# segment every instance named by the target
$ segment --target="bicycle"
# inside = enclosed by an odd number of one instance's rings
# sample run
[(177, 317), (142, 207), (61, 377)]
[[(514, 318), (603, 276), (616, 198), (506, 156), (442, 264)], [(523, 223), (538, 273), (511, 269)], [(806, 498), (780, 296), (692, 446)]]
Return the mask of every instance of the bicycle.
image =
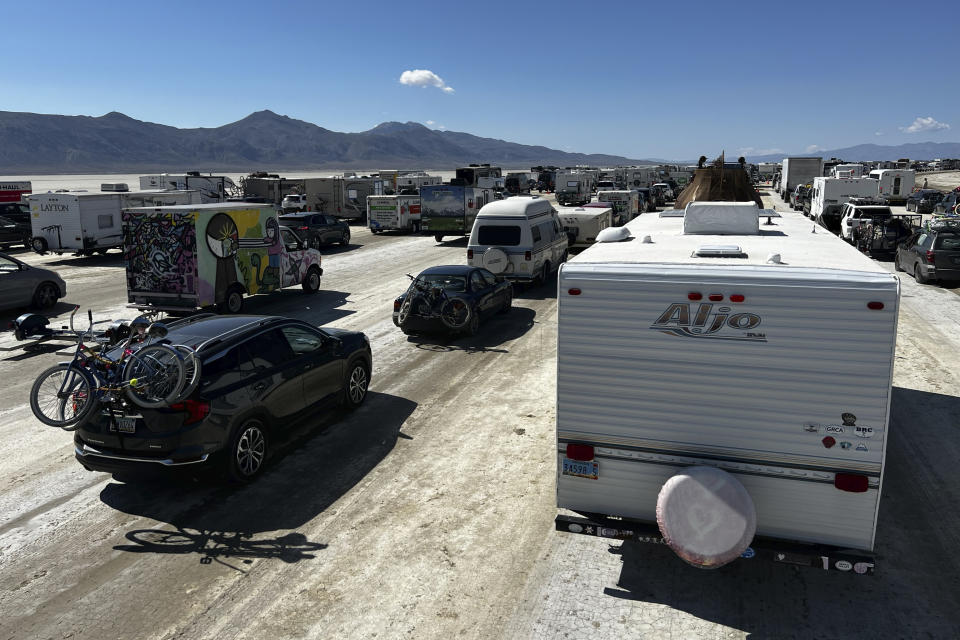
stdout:
[[(116, 404), (122, 392), (132, 402), (144, 408), (155, 408), (177, 402), (188, 382), (194, 387), (199, 380), (199, 365), (195, 356), (185, 359), (184, 350), (161, 344), (147, 344), (134, 351), (133, 343), (166, 337), (167, 328), (159, 323), (149, 323), (143, 318), (131, 323), (136, 330), (131, 330), (122, 343), (113, 342), (106, 336), (94, 336), (92, 313), (88, 312), (91, 326), (85, 331), (77, 331), (77, 347), (71, 362), (54, 365), (40, 374), (31, 387), (30, 404), (35, 417), (46, 425), (72, 431), (83, 425), (101, 403)], [(95, 350), (84, 343), (87, 336), (101, 346)], [(184, 362), (192, 361), (191, 380), (187, 381), (187, 367)], [(119, 358), (113, 358), (106, 352), (118, 350)], [(79, 306), (70, 315), (70, 327), (73, 332), (73, 318)]]
[(398, 314), (398, 322), (402, 329), (411, 313), (429, 319), (438, 318), (450, 330), (460, 330), (467, 326), (472, 318), (473, 312), (468, 302), (458, 297), (451, 297), (443, 287), (431, 287), (428, 283), (420, 281), (410, 274), (406, 274), (412, 281), (405, 300)]

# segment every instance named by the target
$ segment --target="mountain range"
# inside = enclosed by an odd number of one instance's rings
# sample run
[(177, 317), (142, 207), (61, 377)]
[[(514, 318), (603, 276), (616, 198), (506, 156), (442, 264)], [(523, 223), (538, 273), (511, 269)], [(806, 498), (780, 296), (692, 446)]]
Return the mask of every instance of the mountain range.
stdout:
[(611, 155), (570, 153), (541, 146), (530, 146), (458, 132), (433, 130), (414, 122), (386, 122), (361, 133), (341, 133), (265, 110), (220, 127), (186, 129), (140, 121), (115, 111), (99, 117), (69, 116), (0, 111), (0, 174), (140, 172), (198, 170), (202, 171), (349, 168), (375, 169), (389, 166), (407, 169), (453, 167), (473, 163), (488, 163), (511, 168), (548, 164), (567, 166), (578, 165), (610, 166), (651, 162)]
[(817, 151), (812, 153), (801, 152), (789, 154), (785, 153), (751, 156), (746, 157), (749, 162), (781, 162), (785, 157), (796, 156), (820, 156), (826, 158), (838, 158), (849, 162), (872, 161), (895, 161), (902, 158), (908, 158), (912, 160), (928, 160), (948, 158), (960, 158), (960, 143), (950, 143), (921, 142), (896, 145), (863, 144), (839, 149)]

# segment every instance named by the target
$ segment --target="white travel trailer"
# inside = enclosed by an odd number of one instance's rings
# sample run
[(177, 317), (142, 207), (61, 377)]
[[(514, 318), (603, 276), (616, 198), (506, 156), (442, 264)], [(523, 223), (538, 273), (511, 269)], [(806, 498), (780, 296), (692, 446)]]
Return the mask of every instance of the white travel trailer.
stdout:
[(468, 243), (467, 258), (468, 265), (484, 267), (494, 274), (514, 281), (544, 283), (548, 281), (551, 273), (567, 258), (568, 238), (562, 227), (556, 211), (549, 201), (539, 196), (517, 196), (488, 203), (480, 209), (473, 224)]
[(230, 177), (219, 175), (202, 175), (198, 172), (189, 172), (182, 174), (159, 174), (139, 176), (140, 190), (194, 190), (199, 191), (202, 203), (217, 202), (225, 202), (229, 196), (237, 194), (238, 190), (236, 185)]
[(389, 230), (404, 230), (419, 234), (421, 223), (421, 205), (419, 196), (405, 195), (391, 195), (387, 196), (367, 196), (367, 213), (368, 225), (373, 233)]
[(595, 242), (599, 232), (606, 228), (613, 226), (613, 209), (609, 207), (560, 207), (557, 212), (562, 226), (568, 237), (568, 249), (582, 249), (591, 245)]
[(125, 207), (153, 207), (200, 203), (200, 193), (196, 191), (164, 191), (117, 192), (102, 193), (94, 192), (67, 192), (35, 194), (29, 196), (28, 201), (31, 213), (31, 247), (38, 253), (43, 254), (49, 251), (59, 254), (70, 252), (80, 256), (95, 253), (103, 253), (112, 248), (122, 248), (123, 236), (121, 213)]
[(877, 182), (877, 190), (874, 195), (886, 199), (888, 203), (904, 203), (914, 187), (916, 174), (914, 170), (904, 169), (883, 169), (870, 171), (868, 177)]
[(813, 185), (811, 195), (810, 217), (831, 231), (839, 230), (840, 210), (843, 204), (854, 198), (867, 197), (874, 197), (877, 193), (877, 182), (868, 178), (851, 179), (818, 177), (813, 179)]
[(405, 174), (397, 176), (395, 182), (397, 190), (410, 189), (414, 189), (419, 190), (420, 187), (425, 186), (442, 184), (442, 177), (429, 175), (425, 173), (416, 172), (416, 173)]
[(863, 178), (864, 165), (857, 163), (850, 163), (848, 164), (839, 164), (834, 166), (833, 169), (832, 177), (841, 178)]
[(780, 562), (858, 573), (872, 573), (874, 541), (889, 433), (891, 388), (900, 292), (898, 278), (830, 233), (814, 233), (800, 214), (757, 209), (754, 203), (693, 202), (685, 210), (638, 217), (560, 267), (558, 293), (556, 452), (557, 530), (666, 544), (694, 566), (716, 566), (737, 558), (767, 557)]
[(631, 220), (640, 214), (639, 193), (633, 190), (598, 191), (598, 202), (608, 203), (614, 211), (614, 224), (619, 226)]

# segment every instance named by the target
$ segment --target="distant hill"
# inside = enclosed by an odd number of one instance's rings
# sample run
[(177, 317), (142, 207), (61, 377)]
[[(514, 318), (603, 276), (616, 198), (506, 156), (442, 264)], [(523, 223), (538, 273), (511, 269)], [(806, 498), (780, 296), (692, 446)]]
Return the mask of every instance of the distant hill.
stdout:
[(783, 158), (793, 156), (821, 156), (825, 158), (837, 158), (847, 161), (855, 162), (864, 161), (895, 161), (902, 158), (908, 158), (912, 160), (931, 160), (937, 158), (960, 158), (960, 143), (945, 143), (923, 142), (921, 143), (909, 143), (893, 146), (887, 145), (865, 144), (838, 149), (821, 151), (810, 153), (789, 153), (771, 154), (759, 156), (748, 156), (747, 160), (752, 163), (761, 162), (780, 162)]
[(361, 133), (341, 133), (265, 110), (220, 127), (184, 129), (136, 120), (115, 111), (99, 117), (53, 115), (0, 111), (0, 174), (134, 172), (200, 170), (260, 170), (346, 168), (427, 168), (450, 167), (472, 163), (489, 163), (511, 168), (548, 164), (566, 166), (581, 164), (605, 166), (649, 163), (613, 155), (569, 153), (544, 147), (519, 144), (457, 132), (432, 130), (418, 123), (387, 122)]

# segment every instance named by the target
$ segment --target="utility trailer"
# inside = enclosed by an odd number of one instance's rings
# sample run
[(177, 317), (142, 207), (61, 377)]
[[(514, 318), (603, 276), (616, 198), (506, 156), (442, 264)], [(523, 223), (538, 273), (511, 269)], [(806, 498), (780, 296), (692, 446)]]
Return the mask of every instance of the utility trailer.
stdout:
[(0, 203), (8, 202), (12, 202), (16, 203), (21, 202), (24, 197), (32, 193), (32, 183), (29, 181), (0, 181)]
[(693, 202), (684, 210), (641, 216), (624, 227), (608, 229), (596, 244), (560, 266), (558, 294), (556, 452), (557, 530), (666, 544), (693, 566), (714, 567), (736, 559), (763, 556), (781, 562), (863, 574), (873, 572), (873, 553), (889, 432), (891, 388), (900, 290), (899, 279), (830, 233), (814, 233), (800, 214), (757, 209), (755, 203)]

